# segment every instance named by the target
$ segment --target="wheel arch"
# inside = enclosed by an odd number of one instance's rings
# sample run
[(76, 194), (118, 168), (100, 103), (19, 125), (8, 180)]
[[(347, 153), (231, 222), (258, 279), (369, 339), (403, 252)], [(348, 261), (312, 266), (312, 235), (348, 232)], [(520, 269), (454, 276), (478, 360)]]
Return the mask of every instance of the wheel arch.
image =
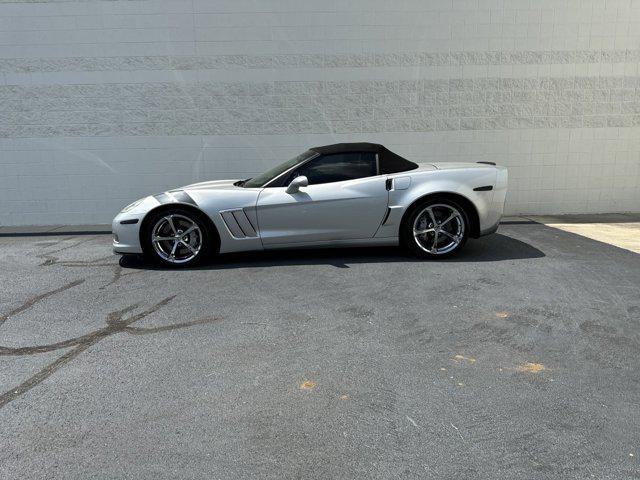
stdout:
[(406, 221), (417, 206), (423, 202), (432, 198), (447, 198), (459, 204), (465, 211), (469, 219), (470, 225), (470, 229), (469, 236), (472, 238), (478, 238), (480, 235), (480, 220), (478, 210), (472, 201), (465, 196), (458, 193), (443, 191), (438, 192), (431, 192), (421, 196), (416, 199), (408, 206), (403, 215), (400, 225), (400, 232), (402, 232), (404, 223)]
[(197, 207), (191, 204), (183, 203), (167, 203), (156, 207), (147, 212), (141, 222), (139, 233), (140, 246), (144, 246), (143, 237), (149, 226), (149, 224), (152, 214), (177, 208), (180, 208), (189, 211), (200, 218), (207, 226), (211, 232), (215, 243), (213, 247), (214, 254), (218, 253), (220, 246), (220, 236), (217, 228), (211, 218), (207, 214)]

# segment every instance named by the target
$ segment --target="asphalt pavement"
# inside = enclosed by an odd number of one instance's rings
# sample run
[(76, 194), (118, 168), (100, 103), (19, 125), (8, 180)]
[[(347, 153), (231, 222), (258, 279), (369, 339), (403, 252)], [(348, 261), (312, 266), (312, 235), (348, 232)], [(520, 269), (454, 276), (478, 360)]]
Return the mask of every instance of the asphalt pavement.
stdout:
[(459, 257), (441, 261), (417, 261), (392, 248), (298, 251), (227, 256), (201, 268), (181, 271), (153, 268), (137, 258), (112, 255), (109, 235), (13, 236), (0, 239), (0, 478), (122, 479), (242, 479), (247, 478), (300, 479), (623, 479), (640, 477), (640, 254), (539, 224), (522, 223), (502, 226), (498, 234), (470, 242)]

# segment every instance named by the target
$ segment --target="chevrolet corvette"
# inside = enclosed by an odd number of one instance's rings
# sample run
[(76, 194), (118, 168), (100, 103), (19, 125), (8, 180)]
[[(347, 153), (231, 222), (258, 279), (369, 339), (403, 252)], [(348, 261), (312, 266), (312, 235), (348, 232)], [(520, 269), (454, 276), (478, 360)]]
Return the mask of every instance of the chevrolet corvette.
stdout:
[(489, 162), (467, 163), (414, 163), (377, 144), (365, 143), (345, 143), (312, 148), (253, 178), (202, 182), (143, 198), (128, 205), (113, 219), (113, 251), (122, 254), (143, 254), (154, 262), (173, 267), (194, 265), (214, 255), (235, 252), (291, 248), (400, 245), (419, 258), (441, 258), (459, 252), (469, 237), (475, 238), (495, 232), (502, 216), (507, 187), (507, 169)]

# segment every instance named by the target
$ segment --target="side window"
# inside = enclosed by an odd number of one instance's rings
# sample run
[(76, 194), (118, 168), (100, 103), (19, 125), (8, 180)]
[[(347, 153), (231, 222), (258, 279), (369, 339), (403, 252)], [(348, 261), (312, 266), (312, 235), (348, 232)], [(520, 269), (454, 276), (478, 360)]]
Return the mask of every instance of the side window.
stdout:
[(287, 185), (294, 178), (298, 176), (306, 176), (310, 185), (336, 182), (361, 178), (377, 175), (377, 167), (376, 154), (372, 152), (351, 152), (345, 153), (326, 155), (314, 159), (292, 172), (287, 181)]

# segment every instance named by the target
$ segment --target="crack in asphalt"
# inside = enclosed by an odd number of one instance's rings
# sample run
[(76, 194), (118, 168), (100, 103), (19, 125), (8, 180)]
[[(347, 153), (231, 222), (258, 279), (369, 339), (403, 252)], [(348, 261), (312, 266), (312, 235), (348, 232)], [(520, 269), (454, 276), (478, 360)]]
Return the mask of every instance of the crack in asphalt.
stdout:
[[(176, 296), (170, 296), (139, 313), (125, 316), (140, 306), (135, 304), (108, 314), (106, 320), (106, 326), (83, 335), (55, 343), (25, 347), (12, 347), (0, 346), (0, 356), (19, 356), (32, 355), (64, 349), (72, 348), (17, 386), (0, 395), (0, 409), (49, 377), (58, 370), (83, 352), (103, 339), (115, 334), (124, 332), (133, 335), (143, 335), (164, 332), (211, 322), (217, 319), (212, 317), (157, 327), (137, 327), (131, 325), (160, 309), (170, 302)], [(54, 254), (71, 249), (90, 240), (90, 238), (69, 244), (67, 240), (45, 245), (49, 247), (65, 243), (63, 247), (38, 254), (35, 256), (43, 261), (39, 266), (86, 267), (109, 267), (113, 269), (112, 279), (98, 288), (103, 289), (114, 284), (124, 276), (133, 275), (140, 272), (124, 274), (121, 264), (107, 262), (112, 256), (88, 260), (62, 260)], [(28, 310), (41, 301), (84, 283), (87, 279), (81, 278), (49, 291), (30, 297), (19, 306), (0, 316), (0, 327), (10, 318)]]
[[(90, 237), (71, 244), (67, 244), (60, 248), (46, 252), (40, 253), (35, 256), (43, 261), (38, 265), (46, 267), (56, 265), (66, 267), (109, 267), (113, 270), (111, 279), (99, 288), (104, 289), (116, 283), (123, 277), (142, 273), (142, 271), (136, 271), (128, 273), (123, 273), (123, 267), (117, 262), (115, 263), (107, 261), (113, 259), (113, 255), (98, 258), (89, 260), (61, 260), (57, 255), (52, 255), (78, 246), (91, 240), (94, 237)], [(47, 246), (56, 246), (66, 241), (76, 239), (72, 237), (69, 239), (63, 240), (46, 245)]]
[(118, 282), (121, 278), (144, 273), (144, 270), (135, 271), (127, 273), (123, 273), (124, 269), (119, 263), (99, 263), (112, 257), (105, 257), (93, 260), (86, 260), (64, 261), (56, 260), (55, 262), (47, 264), (47, 266), (53, 265), (57, 265), (65, 267), (108, 267), (112, 268), (112, 278), (106, 283), (98, 288), (102, 290)]
[[(57, 249), (46, 252), (41, 253), (36, 255), (36, 257), (44, 261), (39, 266), (46, 266), (58, 263), (58, 257), (53, 255), (54, 253), (58, 253), (78, 246), (91, 240), (93, 238), (90, 237), (71, 244), (66, 244), (62, 247)], [(75, 239), (75, 237), (70, 237), (72, 238), (62, 240), (59, 242), (53, 244), (49, 246), (55, 246)]]
[[(106, 326), (83, 335), (55, 343), (24, 347), (10, 347), (0, 346), (0, 356), (21, 356), (38, 354), (73, 347), (73, 349), (65, 353), (20, 384), (6, 392), (0, 394), (0, 408), (5, 406), (45, 380), (66, 364), (97, 343), (106, 338), (119, 333), (127, 333), (133, 335), (144, 335), (174, 330), (214, 322), (217, 317), (207, 317), (193, 321), (178, 323), (156, 327), (137, 327), (132, 325), (159, 310), (176, 297), (174, 295), (165, 298), (142, 312), (125, 316), (139, 307), (139, 304), (134, 304), (108, 314), (106, 320)], [(73, 282), (53, 291), (41, 295), (32, 299), (5, 316), (7, 318), (28, 308), (38, 301), (83, 282)]]
[(6, 322), (9, 318), (18, 314), (30, 308), (39, 302), (47, 298), (79, 285), (85, 282), (85, 278), (73, 281), (53, 290), (34, 296), (28, 299), (21, 305), (3, 315), (0, 315), (0, 326)]

